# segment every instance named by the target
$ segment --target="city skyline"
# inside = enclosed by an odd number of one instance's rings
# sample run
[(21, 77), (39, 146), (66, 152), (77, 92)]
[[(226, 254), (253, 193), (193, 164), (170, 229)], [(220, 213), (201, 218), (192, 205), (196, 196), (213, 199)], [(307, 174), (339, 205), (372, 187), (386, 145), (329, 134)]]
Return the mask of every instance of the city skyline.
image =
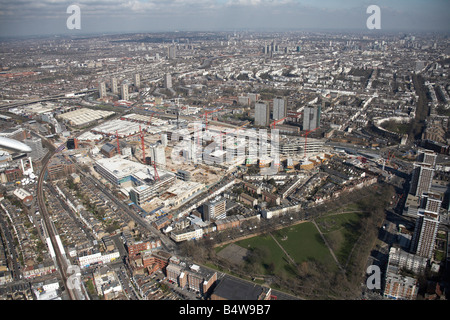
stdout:
[[(102, 0), (98, 1), (84, 0), (75, 2), (65, 1), (20, 1), (0, 0), (0, 36), (5, 37), (66, 34), (73, 35), (107, 33), (123, 33), (174, 31), (233, 31), (252, 30), (256, 31), (313, 30), (392, 32), (396, 31), (409, 32), (445, 32), (450, 30), (450, 24), (447, 13), (450, 8), (450, 3), (442, 0), (426, 1), (370, 1), (349, 0), (344, 2), (299, 0), (205, 0), (171, 1), (141, 0), (132, 1), (114, 0), (110, 1)], [(381, 30), (369, 30), (365, 24), (370, 15), (366, 11), (370, 5), (380, 6), (381, 16)], [(66, 9), (71, 5), (79, 5), (81, 13), (81, 30), (68, 30), (66, 22), (70, 16)]]

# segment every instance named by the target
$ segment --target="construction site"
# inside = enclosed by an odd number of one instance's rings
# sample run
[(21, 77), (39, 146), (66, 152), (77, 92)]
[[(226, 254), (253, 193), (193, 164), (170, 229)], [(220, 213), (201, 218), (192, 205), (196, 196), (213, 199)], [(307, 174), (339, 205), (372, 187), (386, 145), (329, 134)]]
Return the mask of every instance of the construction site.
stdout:
[[(177, 151), (178, 144), (193, 133), (194, 127), (178, 129), (176, 125), (156, 117), (131, 114), (118, 119), (106, 122), (92, 129), (90, 135), (101, 136), (101, 140), (94, 142), (98, 146), (90, 152), (95, 166), (96, 175), (102, 182), (117, 187), (123, 195), (141, 208), (149, 220), (157, 219), (171, 210), (177, 208), (190, 199), (216, 183), (221, 179), (227, 170), (187, 161), (181, 164), (174, 155)], [(181, 157), (186, 156), (181, 151)]]

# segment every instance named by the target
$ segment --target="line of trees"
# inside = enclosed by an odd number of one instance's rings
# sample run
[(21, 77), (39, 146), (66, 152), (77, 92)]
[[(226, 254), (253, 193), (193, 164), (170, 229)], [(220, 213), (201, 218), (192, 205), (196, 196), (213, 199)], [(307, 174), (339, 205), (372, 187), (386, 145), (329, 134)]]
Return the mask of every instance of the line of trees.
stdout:
[(410, 137), (414, 137), (415, 140), (420, 140), (425, 124), (426, 119), (430, 113), (430, 108), (428, 104), (430, 100), (429, 92), (425, 84), (424, 78), (420, 75), (414, 73), (412, 76), (413, 83), (417, 94), (419, 98), (418, 99), (416, 107), (416, 113), (415, 117), (412, 121), (412, 125), (409, 133)]

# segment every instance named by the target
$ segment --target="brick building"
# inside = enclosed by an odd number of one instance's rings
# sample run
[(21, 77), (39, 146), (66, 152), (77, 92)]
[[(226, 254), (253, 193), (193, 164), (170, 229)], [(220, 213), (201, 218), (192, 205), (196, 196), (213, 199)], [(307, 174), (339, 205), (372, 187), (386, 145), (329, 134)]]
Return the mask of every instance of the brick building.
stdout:
[(63, 178), (75, 172), (75, 165), (69, 160), (65, 158), (66, 157), (62, 155), (58, 155), (53, 157), (52, 157), (48, 164), (47, 168), (49, 177), (52, 180)]

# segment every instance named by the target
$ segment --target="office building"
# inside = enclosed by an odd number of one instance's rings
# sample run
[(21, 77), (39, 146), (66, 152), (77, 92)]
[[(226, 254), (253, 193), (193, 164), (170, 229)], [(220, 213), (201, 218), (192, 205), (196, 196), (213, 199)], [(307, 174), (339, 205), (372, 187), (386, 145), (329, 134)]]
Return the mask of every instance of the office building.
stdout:
[(277, 97), (273, 99), (273, 120), (279, 120), (284, 118), (287, 117), (287, 104), (285, 99)]
[(202, 217), (203, 221), (208, 221), (219, 219), (226, 217), (226, 200), (227, 199), (218, 197), (213, 200), (208, 202), (203, 205), (203, 213)]
[(121, 89), (121, 99), (123, 100), (127, 100), (128, 102), (129, 98), (128, 84), (122, 84)]
[(41, 138), (33, 137), (29, 139), (25, 139), (23, 142), (27, 145), (32, 149), (32, 151), (29, 155), (34, 159), (38, 159), (44, 156), (45, 155), (45, 151), (42, 145), (42, 140)]
[(314, 130), (320, 126), (321, 108), (321, 106), (309, 107), (309, 106), (304, 108), (303, 113), (304, 118), (303, 119), (303, 130), (308, 131)]
[(255, 104), (255, 125), (258, 126), (268, 126), (270, 122), (270, 113), (269, 106), (265, 103), (259, 102)]

